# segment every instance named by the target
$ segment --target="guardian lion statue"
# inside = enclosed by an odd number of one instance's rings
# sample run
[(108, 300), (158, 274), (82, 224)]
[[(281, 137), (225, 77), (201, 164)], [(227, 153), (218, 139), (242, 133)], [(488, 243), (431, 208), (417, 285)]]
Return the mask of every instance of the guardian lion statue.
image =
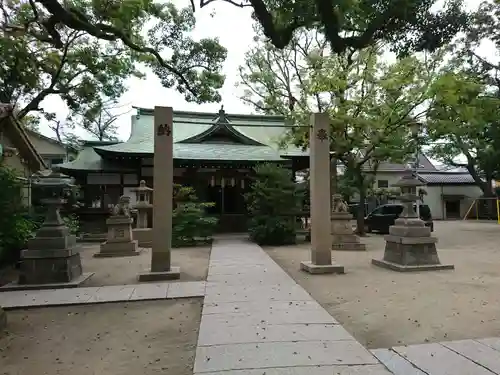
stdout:
[(348, 207), (347, 205), (340, 194), (334, 194), (333, 197), (332, 208), (332, 212), (335, 213), (341, 213), (348, 212)]
[(119, 200), (117, 204), (113, 206), (112, 213), (113, 216), (124, 216), (131, 217), (130, 204), (130, 197), (124, 195), (119, 198)]

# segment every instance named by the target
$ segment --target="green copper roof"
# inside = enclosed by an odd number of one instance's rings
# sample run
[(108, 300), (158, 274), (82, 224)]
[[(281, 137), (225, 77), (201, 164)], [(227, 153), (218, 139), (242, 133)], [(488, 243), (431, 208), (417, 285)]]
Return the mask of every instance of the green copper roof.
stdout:
[(93, 147), (85, 144), (75, 160), (53, 166), (54, 169), (59, 170), (63, 172), (68, 171), (91, 171), (95, 172), (108, 171), (134, 171), (121, 166), (124, 165), (108, 160), (104, 159), (94, 151)]
[[(298, 149), (292, 148), (285, 151), (278, 148), (278, 143), (286, 131), (284, 127), (284, 118), (280, 116), (242, 115), (226, 114), (221, 110), (219, 114), (190, 112), (174, 112), (172, 131), (174, 143), (174, 159), (235, 160), (278, 160), (290, 153), (294, 156), (308, 155)], [(130, 138), (125, 142), (107, 146), (98, 146), (94, 148), (101, 154), (110, 153), (135, 154), (154, 154), (154, 119), (153, 110), (139, 109), (137, 115), (132, 116), (132, 126)], [(219, 127), (225, 127), (230, 132), (239, 137), (242, 144), (200, 143), (200, 137)]]

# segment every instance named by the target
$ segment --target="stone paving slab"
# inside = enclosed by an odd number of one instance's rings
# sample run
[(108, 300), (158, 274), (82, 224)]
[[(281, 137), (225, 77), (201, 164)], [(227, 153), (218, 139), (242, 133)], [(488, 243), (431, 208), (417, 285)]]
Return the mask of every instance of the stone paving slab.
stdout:
[(212, 314), (204, 315), (204, 321), (211, 325), (221, 328), (235, 326), (251, 326), (259, 324), (339, 324), (323, 309), (302, 310), (300, 309), (290, 309), (284, 310), (271, 311), (267, 310), (255, 312), (243, 312), (220, 314)]
[(386, 375), (390, 374), (371, 353), (360, 344), (301, 287), (289, 276), (258, 246), (241, 240), (216, 240), (212, 247), (194, 369), (195, 374), (254, 375), (300, 375), (305, 374), (334, 375)]
[(229, 302), (217, 303), (219, 302), (213, 302), (205, 303), (203, 309), (203, 314), (223, 314), (241, 312), (252, 313), (256, 313), (268, 311), (287, 310), (292, 308), (295, 310), (315, 310), (322, 307), (317, 302), (313, 300), (307, 301), (269, 301), (264, 307), (260, 301)]
[(459, 340), (461, 341), (444, 342), (442, 345), (478, 364), (480, 364), (496, 374), (500, 374), (500, 354), (497, 350), (473, 340)]
[(395, 347), (388, 349), (380, 349), (372, 350), (372, 353), (395, 375), (489, 375), (500, 374), (500, 352), (485, 343), (499, 343), (500, 339), (492, 338), (479, 340), (461, 340), (426, 344)]
[(32, 307), (42, 307), (66, 305), (132, 301), (164, 299), (196, 297), (203, 297), (205, 293), (205, 282), (201, 281), (199, 282), (146, 283), (141, 284), (95, 287), (90, 287), (59, 289), (51, 289), (32, 291), (14, 291), (0, 292), (0, 305), (5, 309)]
[(378, 349), (370, 351), (395, 375), (428, 375), (417, 368), (410, 362), (405, 359), (400, 355), (391, 349)]
[(362, 345), (355, 341), (345, 341), (325, 341), (321, 342), (315, 341), (291, 342), (261, 343), (257, 344), (253, 343), (224, 345), (201, 346), (197, 348), (194, 372), (197, 373), (246, 369), (301, 366), (338, 365), (348, 365), (379, 364), (378, 360), (365, 349)]
[(219, 372), (212, 372), (204, 373), (204, 375), (390, 375), (390, 374), (383, 365), (373, 365), (351, 366), (342, 366), (338, 366), (290, 367), (264, 369), (238, 370), (232, 370), (221, 373)]
[(252, 326), (241, 326), (243, 325), (221, 327), (216, 325), (212, 325), (204, 319), (200, 327), (198, 342), (198, 346), (224, 345), (229, 344), (252, 343), (270, 342), (305, 341), (315, 340), (328, 341), (333, 338), (338, 341), (345, 340), (355, 340), (342, 326), (333, 324), (260, 324)]

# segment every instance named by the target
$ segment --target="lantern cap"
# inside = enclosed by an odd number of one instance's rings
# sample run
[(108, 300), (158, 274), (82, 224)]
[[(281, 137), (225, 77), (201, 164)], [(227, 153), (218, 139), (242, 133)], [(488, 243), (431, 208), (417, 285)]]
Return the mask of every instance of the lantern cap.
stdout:
[(143, 180), (141, 180), (138, 187), (130, 189), (132, 190), (130, 191), (137, 192), (146, 192), (153, 191), (153, 189), (146, 186), (146, 182)]
[(39, 187), (70, 187), (75, 186), (69, 182), (69, 177), (58, 172), (52, 171), (47, 175), (41, 173), (37, 173), (34, 175), (35, 179), (32, 184)]
[(395, 183), (391, 185), (394, 187), (405, 188), (409, 188), (422, 186), (426, 185), (416, 177), (411, 169), (407, 169), (404, 175)]

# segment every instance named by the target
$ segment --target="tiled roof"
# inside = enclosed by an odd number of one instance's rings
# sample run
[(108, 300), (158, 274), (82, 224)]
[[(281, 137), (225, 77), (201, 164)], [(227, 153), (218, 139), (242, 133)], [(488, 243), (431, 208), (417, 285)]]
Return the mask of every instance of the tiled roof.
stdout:
[(84, 145), (82, 149), (79, 153), (76, 159), (70, 162), (54, 165), (52, 169), (63, 171), (61, 172), (72, 171), (90, 171), (94, 172), (107, 171), (129, 171), (130, 169), (125, 168), (119, 163), (104, 159), (94, 151), (93, 147), (89, 145)]
[(468, 173), (444, 172), (438, 173), (430, 173), (426, 174), (424, 173), (419, 173), (419, 176), (428, 184), (475, 184), (475, 182), (471, 175)]
[[(294, 147), (284, 150), (279, 149), (278, 143), (285, 133), (284, 118), (279, 116), (245, 115), (238, 115), (224, 114), (227, 128), (238, 133), (244, 138), (248, 139), (252, 144), (240, 144), (184, 143), (216, 126), (220, 117), (212, 113), (174, 112), (172, 131), (174, 143), (174, 159), (223, 160), (276, 161), (281, 159), (280, 155), (284, 156), (309, 155)], [(132, 117), (132, 126), (130, 138), (125, 142), (107, 146), (96, 146), (95, 148), (99, 154), (111, 153), (154, 154), (154, 121), (153, 110), (139, 109), (138, 114)]]
[[(404, 172), (407, 168), (406, 164), (399, 163), (383, 162), (378, 165), (377, 172)], [(424, 154), (419, 154), (419, 165), (418, 172), (431, 172), (438, 171), (436, 168)], [(373, 170), (373, 167), (369, 161), (364, 165), (363, 170), (368, 171)]]

